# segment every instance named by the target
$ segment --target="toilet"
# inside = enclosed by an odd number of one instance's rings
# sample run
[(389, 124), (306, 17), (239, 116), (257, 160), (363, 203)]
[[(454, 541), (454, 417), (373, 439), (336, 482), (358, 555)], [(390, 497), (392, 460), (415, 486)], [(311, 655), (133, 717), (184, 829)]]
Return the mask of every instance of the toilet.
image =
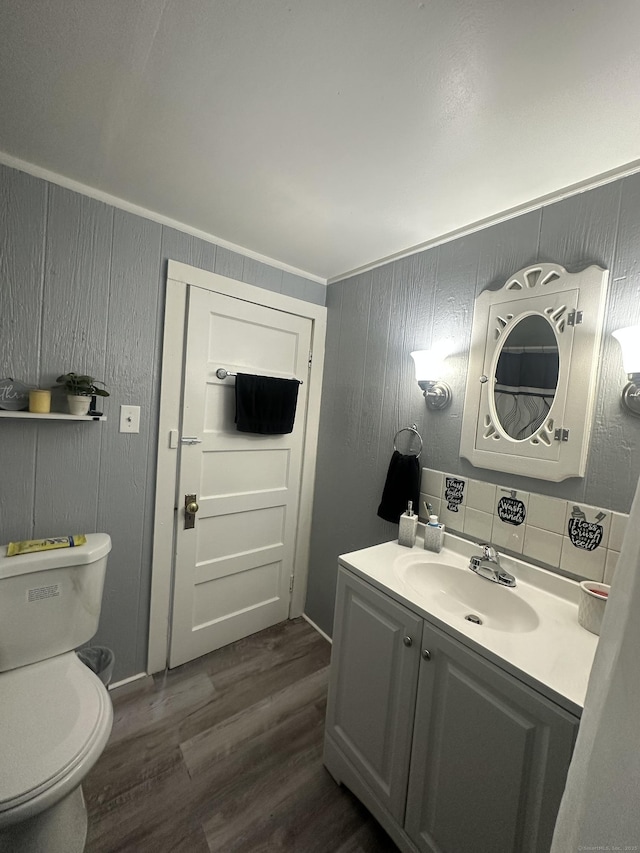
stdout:
[(81, 783), (102, 752), (111, 732), (113, 713), (110, 698), (100, 679), (78, 659), (74, 649), (90, 640), (97, 632), (107, 560), (111, 547), (108, 534), (87, 534), (87, 545), (6, 557), (6, 547), (0, 545), (0, 851), (15, 853), (81, 853), (86, 843), (87, 817)]

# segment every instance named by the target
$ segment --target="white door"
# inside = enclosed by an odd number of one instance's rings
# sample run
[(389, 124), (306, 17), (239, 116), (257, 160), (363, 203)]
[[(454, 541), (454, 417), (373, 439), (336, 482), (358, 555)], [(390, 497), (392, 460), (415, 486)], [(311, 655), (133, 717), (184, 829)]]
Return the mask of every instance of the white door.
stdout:
[[(176, 666), (288, 618), (295, 547), (303, 450), (305, 433), (312, 320), (192, 286), (189, 287), (185, 356), (175, 564), (169, 666)], [(299, 392), (293, 433), (273, 436), (237, 432), (235, 425), (235, 378), (217, 379), (216, 370), (221, 367), (232, 373), (241, 372), (303, 380)], [(185, 529), (184, 495), (195, 495), (199, 506), (193, 529)], [(190, 436), (202, 443), (183, 443)]]

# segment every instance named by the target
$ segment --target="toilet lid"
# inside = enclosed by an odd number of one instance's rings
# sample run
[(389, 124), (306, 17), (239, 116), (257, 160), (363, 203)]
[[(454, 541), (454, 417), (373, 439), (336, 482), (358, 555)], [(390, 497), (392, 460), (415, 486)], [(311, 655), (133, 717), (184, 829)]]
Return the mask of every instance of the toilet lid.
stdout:
[(74, 651), (0, 674), (0, 812), (5, 811), (42, 793), (68, 774), (81, 762), (101, 733), (103, 719), (111, 701), (99, 679), (79, 660)]

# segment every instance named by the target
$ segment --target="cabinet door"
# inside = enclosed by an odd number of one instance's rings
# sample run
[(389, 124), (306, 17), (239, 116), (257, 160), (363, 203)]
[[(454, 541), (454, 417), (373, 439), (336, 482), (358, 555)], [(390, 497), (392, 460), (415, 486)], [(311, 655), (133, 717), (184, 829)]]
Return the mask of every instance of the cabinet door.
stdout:
[(402, 825), (404, 816), (422, 627), (422, 620), (405, 608), (341, 568), (339, 571), (326, 728), (327, 735), (349, 761), (380, 803)]
[(578, 726), (578, 719), (433, 627), (425, 624), (422, 647), (430, 653), (430, 659), (421, 662), (405, 829), (421, 851), (441, 853), (548, 853)]

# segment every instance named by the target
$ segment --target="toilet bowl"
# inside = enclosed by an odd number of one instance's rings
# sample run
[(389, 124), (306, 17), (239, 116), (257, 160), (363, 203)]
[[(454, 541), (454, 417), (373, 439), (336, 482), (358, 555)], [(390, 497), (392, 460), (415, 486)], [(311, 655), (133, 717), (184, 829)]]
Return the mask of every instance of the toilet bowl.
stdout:
[[(11, 558), (0, 556), (0, 788), (0, 850), (15, 853), (81, 853), (85, 846), (87, 819), (81, 783), (102, 752), (110, 735), (113, 713), (110, 698), (100, 679), (79, 660), (72, 648), (88, 641), (97, 628), (106, 561), (111, 545), (105, 533), (87, 536), (87, 546), (66, 550), (66, 557), (55, 551)], [(18, 632), (15, 609), (20, 611), (22, 627)]]

